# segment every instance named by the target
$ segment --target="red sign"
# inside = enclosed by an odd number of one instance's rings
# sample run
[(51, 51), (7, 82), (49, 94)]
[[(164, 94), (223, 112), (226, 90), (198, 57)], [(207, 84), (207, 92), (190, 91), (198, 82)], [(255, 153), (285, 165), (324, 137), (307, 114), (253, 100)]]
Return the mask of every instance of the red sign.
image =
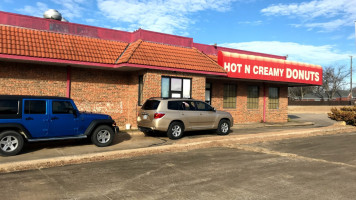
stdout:
[(228, 73), (228, 77), (248, 79), (263, 80), (283, 82), (298, 83), (306, 84), (311, 85), (322, 85), (322, 68), (321, 66), (278, 59), (256, 56), (234, 53), (219, 51), (218, 54), (218, 64), (224, 68)]

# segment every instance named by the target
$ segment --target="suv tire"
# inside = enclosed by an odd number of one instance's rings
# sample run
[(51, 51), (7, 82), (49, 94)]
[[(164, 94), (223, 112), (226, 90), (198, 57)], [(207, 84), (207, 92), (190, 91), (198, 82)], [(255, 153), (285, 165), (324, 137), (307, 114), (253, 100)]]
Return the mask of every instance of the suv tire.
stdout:
[(96, 146), (101, 147), (109, 146), (112, 142), (114, 137), (114, 132), (112, 128), (110, 126), (106, 125), (101, 125), (96, 128), (91, 136), (91, 140)]
[(169, 127), (167, 132), (167, 136), (171, 139), (173, 140), (180, 139), (183, 135), (184, 129), (184, 125), (180, 122), (172, 122)]
[(10, 131), (5, 131), (1, 133), (0, 134), (0, 154), (4, 156), (13, 156), (19, 153), (22, 149), (24, 145), (24, 140), (22, 136), (22, 135), (15, 131), (9, 130)]
[(220, 121), (218, 125), (217, 134), (220, 135), (228, 135), (230, 131), (230, 121), (225, 119), (224, 119), (220, 120)]

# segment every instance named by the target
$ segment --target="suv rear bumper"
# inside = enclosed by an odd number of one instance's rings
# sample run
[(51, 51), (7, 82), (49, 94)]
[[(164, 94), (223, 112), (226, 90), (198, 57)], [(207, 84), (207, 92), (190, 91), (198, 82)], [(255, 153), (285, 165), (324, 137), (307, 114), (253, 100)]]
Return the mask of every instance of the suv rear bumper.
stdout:
[(151, 128), (144, 127), (138, 126), (138, 129), (142, 132), (153, 132), (153, 129)]

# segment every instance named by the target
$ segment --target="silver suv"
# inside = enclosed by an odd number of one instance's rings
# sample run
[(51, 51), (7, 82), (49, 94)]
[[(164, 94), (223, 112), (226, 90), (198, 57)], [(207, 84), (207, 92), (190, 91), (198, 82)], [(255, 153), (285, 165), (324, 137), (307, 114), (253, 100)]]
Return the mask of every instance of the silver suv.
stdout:
[(149, 134), (154, 131), (160, 131), (167, 132), (167, 136), (171, 139), (178, 139), (182, 137), (184, 131), (207, 130), (216, 129), (219, 135), (225, 135), (229, 134), (230, 128), (233, 124), (233, 119), (230, 113), (216, 110), (208, 104), (204, 102), (192, 99), (176, 99), (154, 98), (149, 98), (143, 105), (138, 114), (137, 121), (139, 130), (147, 134)]

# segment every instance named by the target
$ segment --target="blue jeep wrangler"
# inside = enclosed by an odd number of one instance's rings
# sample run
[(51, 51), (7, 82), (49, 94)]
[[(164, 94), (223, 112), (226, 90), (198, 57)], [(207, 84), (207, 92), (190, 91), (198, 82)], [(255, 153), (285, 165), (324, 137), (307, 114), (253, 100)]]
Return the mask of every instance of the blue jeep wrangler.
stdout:
[(72, 99), (60, 97), (26, 96), (0, 95), (0, 154), (4, 156), (10, 156), (18, 154), (21, 150), (25, 142), (47, 141), (56, 140), (90, 138), (95, 145), (101, 147), (107, 146), (111, 144), (115, 135), (119, 130), (114, 121), (109, 115), (86, 113), (78, 111)]

